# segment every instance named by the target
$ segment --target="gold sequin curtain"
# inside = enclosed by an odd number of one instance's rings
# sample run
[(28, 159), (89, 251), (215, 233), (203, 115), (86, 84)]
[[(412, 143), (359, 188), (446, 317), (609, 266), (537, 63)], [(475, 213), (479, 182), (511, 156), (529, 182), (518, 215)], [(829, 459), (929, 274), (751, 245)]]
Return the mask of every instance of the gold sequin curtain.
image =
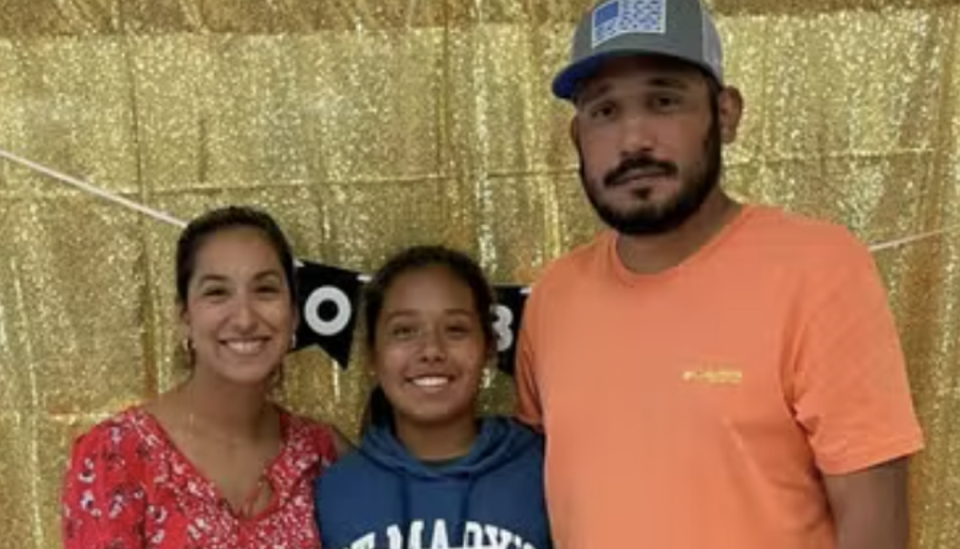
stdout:
[[(549, 96), (548, 81), (566, 56), (572, 24), (590, 0), (1, 0), (0, 5), (0, 147), (183, 219), (227, 202), (260, 204), (280, 218), (303, 258), (365, 271), (402, 246), (437, 240), (475, 252), (496, 282), (529, 282), (546, 262), (587, 238), (598, 226), (580, 193), (573, 152), (567, 141), (568, 107)], [(748, 104), (739, 142), (727, 151), (727, 187), (739, 197), (844, 222), (869, 243), (960, 225), (960, 5), (944, 0), (713, 0), (727, 48), (729, 80), (742, 88)], [(0, 161), (0, 549), (60, 548), (57, 493), (71, 438), (94, 422), (176, 382), (172, 252), (178, 228), (107, 202), (10, 162)], [(929, 444), (912, 474), (913, 548), (960, 548), (960, 232), (877, 253), (902, 332), (915, 396)], [(368, 381), (359, 359), (342, 371), (314, 349), (291, 356), (282, 398), (293, 407), (355, 432)], [(484, 396), (488, 410), (509, 407), (509, 379), (499, 378)]]

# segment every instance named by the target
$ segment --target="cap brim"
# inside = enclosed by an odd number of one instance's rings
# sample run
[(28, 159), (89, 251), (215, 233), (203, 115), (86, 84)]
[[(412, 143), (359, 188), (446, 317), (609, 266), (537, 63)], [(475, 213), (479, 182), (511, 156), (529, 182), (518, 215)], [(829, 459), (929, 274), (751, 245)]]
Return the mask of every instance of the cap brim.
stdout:
[(570, 65), (560, 72), (552, 82), (552, 92), (557, 98), (572, 101), (581, 82), (594, 74), (603, 62), (611, 58), (632, 55), (636, 55), (636, 52), (613, 51), (609, 52), (598, 53)]
[(575, 96), (583, 81), (593, 76), (604, 62), (610, 59), (621, 57), (640, 56), (652, 56), (672, 59), (684, 63), (689, 64), (702, 70), (709, 76), (720, 82), (719, 78), (712, 69), (704, 65), (676, 55), (672, 52), (660, 51), (653, 49), (647, 49), (642, 51), (632, 50), (613, 50), (594, 54), (568, 66), (559, 73), (552, 82), (552, 92), (558, 98), (573, 101)]

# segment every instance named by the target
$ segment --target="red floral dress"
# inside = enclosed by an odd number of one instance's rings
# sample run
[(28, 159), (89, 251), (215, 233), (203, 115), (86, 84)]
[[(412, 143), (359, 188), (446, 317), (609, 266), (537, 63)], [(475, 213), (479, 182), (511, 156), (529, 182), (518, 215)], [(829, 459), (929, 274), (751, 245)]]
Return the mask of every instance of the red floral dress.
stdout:
[(314, 518), (313, 479), (336, 458), (333, 440), (328, 427), (281, 410), (280, 417), (284, 446), (264, 474), (275, 494), (265, 510), (255, 517), (238, 518), (213, 483), (201, 475), (171, 441), (153, 416), (139, 408), (131, 408), (94, 427), (75, 442), (63, 492), (63, 534), (66, 549), (318, 549), (320, 544)]

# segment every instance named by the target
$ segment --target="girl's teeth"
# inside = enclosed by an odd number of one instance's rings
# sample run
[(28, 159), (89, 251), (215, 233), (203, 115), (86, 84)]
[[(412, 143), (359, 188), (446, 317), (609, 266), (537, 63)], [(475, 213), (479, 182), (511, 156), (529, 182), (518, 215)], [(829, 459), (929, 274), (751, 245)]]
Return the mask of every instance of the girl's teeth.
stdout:
[(440, 386), (445, 385), (449, 383), (449, 379), (445, 377), (435, 376), (425, 377), (415, 378), (413, 381), (414, 384), (419, 387), (436, 387)]

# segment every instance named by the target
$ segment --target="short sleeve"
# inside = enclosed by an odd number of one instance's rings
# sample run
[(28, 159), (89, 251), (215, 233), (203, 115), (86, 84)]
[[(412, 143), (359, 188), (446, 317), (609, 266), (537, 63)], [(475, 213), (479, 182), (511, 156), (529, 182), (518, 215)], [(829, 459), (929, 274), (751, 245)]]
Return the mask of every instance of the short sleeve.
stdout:
[(94, 428), (74, 443), (62, 490), (63, 540), (65, 549), (136, 549), (144, 547), (143, 529), (145, 492), (139, 474), (143, 469), (137, 446), (137, 435), (119, 421), (109, 421)]
[(527, 302), (521, 323), (515, 367), (516, 415), (518, 420), (538, 430), (542, 430), (543, 426), (542, 406), (536, 376), (536, 339), (535, 335), (536, 325), (536, 318), (539, 311), (538, 293), (535, 288)]
[(914, 453), (923, 447), (922, 435), (913, 407), (904, 359), (894, 321), (880, 277), (867, 248), (848, 235), (848, 239), (830, 249), (837, 252), (811, 276), (808, 286), (810, 312), (800, 325), (799, 348), (794, 373), (793, 405), (797, 419), (806, 431), (819, 468), (826, 474), (846, 474)]

